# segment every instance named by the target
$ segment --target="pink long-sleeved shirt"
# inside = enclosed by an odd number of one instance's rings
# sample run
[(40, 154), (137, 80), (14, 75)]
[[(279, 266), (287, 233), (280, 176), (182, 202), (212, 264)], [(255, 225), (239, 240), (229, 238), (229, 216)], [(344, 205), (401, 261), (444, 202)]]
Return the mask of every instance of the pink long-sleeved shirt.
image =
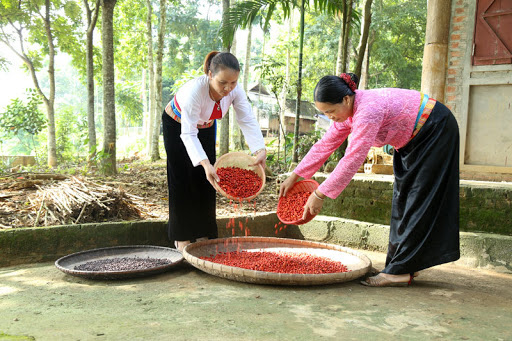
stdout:
[(341, 144), (351, 134), (350, 140), (344, 156), (326, 180), (319, 186), (318, 190), (328, 197), (334, 199), (344, 190), (364, 161), (369, 151), (372, 146), (379, 147), (389, 144), (398, 149), (406, 145), (411, 137), (421, 102), (420, 92), (413, 90), (390, 88), (363, 90), (356, 90), (353, 111), (353, 116), (342, 122), (334, 122), (322, 138), (311, 149), (299, 164), (293, 172), (304, 178), (311, 178), (327, 159)]

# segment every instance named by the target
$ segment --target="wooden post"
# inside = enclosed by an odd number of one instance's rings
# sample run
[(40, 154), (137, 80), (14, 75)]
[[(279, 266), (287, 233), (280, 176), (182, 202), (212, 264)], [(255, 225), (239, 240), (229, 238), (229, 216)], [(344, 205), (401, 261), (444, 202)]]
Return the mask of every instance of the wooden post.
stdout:
[(428, 0), (426, 33), (421, 84), (421, 90), (429, 96), (442, 102), (444, 101), (448, 47), (450, 25), (451, 13), (451, 0)]

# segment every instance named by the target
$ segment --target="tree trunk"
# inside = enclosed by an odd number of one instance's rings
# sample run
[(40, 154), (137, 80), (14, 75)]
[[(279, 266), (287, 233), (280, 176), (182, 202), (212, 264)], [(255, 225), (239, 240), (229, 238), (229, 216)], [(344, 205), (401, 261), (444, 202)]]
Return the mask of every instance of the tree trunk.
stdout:
[(451, 1), (432, 0), (428, 2), (426, 31), (421, 83), (421, 91), (440, 101), (444, 101), (446, 77), (446, 66), (448, 55), (448, 45), (450, 33)]
[(84, 4), (86, 11), (87, 21), (86, 44), (86, 67), (87, 89), (87, 110), (88, 136), (89, 140), (88, 145), (89, 151), (88, 159), (90, 160), (95, 156), (97, 143), (96, 139), (95, 120), (95, 107), (94, 70), (93, 47), (93, 35), (97, 20), (99, 11), (100, 1), (96, 0), (95, 8), (91, 10), (89, 6), (88, 0), (84, 0)]
[(48, 75), (49, 79), (49, 87), (50, 87), (48, 100), (45, 103), (47, 108), (48, 124), (48, 138), (47, 142), (48, 152), (48, 166), (53, 167), (57, 166), (56, 140), (55, 117), (54, 112), (55, 90), (55, 50), (51, 28), (50, 5), (50, 0), (45, 0), (45, 10), (44, 21), (45, 31), (48, 43), (49, 55)]
[(345, 25), (345, 30), (343, 38), (343, 43), (342, 66), (342, 72), (347, 72), (348, 60), (349, 41), (352, 21), (353, 0), (348, 0), (347, 7), (347, 16), (345, 20), (346, 24)]
[(148, 120), (147, 125), (148, 127), (146, 143), (146, 147), (147, 155), (151, 157), (151, 139), (153, 123), (155, 116), (155, 78), (153, 54), (152, 22), (152, 10), (151, 1), (147, 0), (146, 5), (148, 10), (148, 14), (146, 23), (147, 27), (148, 54), (148, 62), (149, 84), (149, 105)]
[(346, 72), (347, 68), (348, 52), (348, 46), (351, 24), (353, 0), (343, 0), (343, 17), (341, 22), (342, 26), (341, 32), (338, 49), (338, 54), (336, 70), (337, 75)]
[[(220, 128), (220, 141), (219, 156), (223, 155), (229, 152), (229, 129), (230, 127), (229, 108), (228, 111), (223, 117), (221, 121)], [(223, 20), (226, 20), (226, 15), (230, 5), (230, 0), (222, 0)], [(230, 45), (224, 45), (224, 52), (230, 52)]]
[[(278, 143), (278, 160), (279, 158), (279, 153), (282, 141), (286, 142), (286, 126), (285, 122), (286, 104), (287, 95), (291, 77), (291, 71), (290, 73), (291, 65), (291, 39), (293, 28), (293, 13), (291, 13), (289, 18), (288, 25), (288, 39), (286, 55), (286, 73), (285, 78), (281, 92), (280, 97), (280, 109), (278, 121), (278, 134), (279, 138)], [(286, 165), (286, 143), (284, 143), (284, 149), (283, 160)]]
[[(253, 26), (249, 25), (248, 30), (246, 48), (244, 68), (243, 75), (244, 73), (243, 86), (244, 90), (248, 95), (248, 89), (250, 74), (251, 44), (252, 46), (252, 27)], [(233, 131), (234, 139), (234, 143), (235, 149), (240, 150), (244, 148), (245, 144), (245, 140), (244, 136), (235, 120), (237, 119), (232, 120), (235, 122)]]
[(361, 79), (361, 70), (366, 49), (367, 45), (372, 12), (371, 13), (372, 0), (365, 0), (365, 3), (363, 13), (364, 22), (361, 26), (361, 35), (358, 47), (358, 53), (356, 65), (354, 73)]
[(143, 118), (142, 125), (143, 123), (142, 129), (145, 142), (146, 141), (148, 141), (148, 129), (149, 129), (147, 124), (149, 119), (148, 116), (148, 103), (146, 93), (147, 76), (147, 72), (146, 68), (143, 68), (141, 77), (143, 78), (141, 80), (140, 99), (143, 106)]
[(369, 71), (369, 63), (371, 47), (372, 47), (375, 35), (375, 31), (372, 30), (370, 33), (370, 37), (367, 42), (364, 56), (362, 65), (361, 74), (359, 85), (359, 89), (367, 89), (368, 87)]
[(305, 16), (305, 0), (301, 0), (301, 10), (300, 26), (299, 49), (298, 77), (297, 86), (297, 94), (296, 111), (294, 133), (293, 154), (292, 161), (296, 163), (298, 162), (298, 141), (300, 129), (301, 96), (302, 92), (302, 73), (303, 51), (304, 36)]
[(164, 37), (166, 22), (166, 0), (160, 0), (160, 24), (158, 38), (157, 60), (156, 64), (155, 83), (155, 109), (151, 137), (151, 160), (155, 161), (160, 159), (158, 144), (159, 144), (160, 127), (162, 108), (162, 67), (164, 44)]
[(245, 57), (244, 70), (244, 74), (243, 87), (246, 92), (248, 91), (249, 78), (250, 66), (251, 53), (252, 37), (252, 26), (249, 26), (248, 29), (247, 40)]
[(343, 40), (345, 28), (346, 8), (346, 0), (341, 0), (343, 1), (342, 10), (342, 17), (340, 21), (341, 25), (340, 35), (338, 43), (337, 61), (336, 64), (336, 75), (340, 74), (342, 70), (342, 58), (344, 45), (343, 44)]
[(104, 125), (103, 152), (106, 154), (103, 163), (102, 168), (106, 174), (116, 174), (116, 129), (115, 106), (115, 81), (113, 33), (113, 17), (116, 0), (102, 0), (103, 7), (102, 14), (102, 62), (103, 92), (103, 109)]
[[(235, 150), (243, 150), (244, 148), (244, 144), (245, 144), (242, 132), (239, 126), (235, 116), (230, 120), (231, 126), (231, 137), (232, 139), (231, 143)], [(236, 47), (237, 41), (235, 36), (233, 40), (232, 46), (231, 50), (233, 51), (232, 53), (236, 56), (235, 51), (236, 53)], [(244, 64), (244, 79), (243, 84), (245, 87), (245, 74), (246, 76), (245, 71), (246, 69)], [(244, 90), (245, 90), (247, 94), (247, 91), (244, 86)]]

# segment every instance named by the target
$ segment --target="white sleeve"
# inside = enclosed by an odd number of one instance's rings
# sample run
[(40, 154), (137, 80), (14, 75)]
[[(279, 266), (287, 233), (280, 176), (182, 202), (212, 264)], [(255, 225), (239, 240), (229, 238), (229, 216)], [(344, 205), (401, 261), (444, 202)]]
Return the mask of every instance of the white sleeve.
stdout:
[(263, 138), (260, 127), (252, 111), (250, 104), (247, 99), (245, 91), (241, 87), (239, 84), (233, 91), (234, 95), (232, 105), (233, 105), (236, 115), (237, 122), (241, 129), (252, 153), (253, 153), (260, 149), (265, 148), (265, 144)]
[(198, 166), (202, 160), (207, 159), (207, 156), (198, 138), (198, 130), (197, 125), (200, 117), (201, 109), (201, 102), (202, 96), (199, 82), (197, 82), (191, 87), (186, 87), (185, 91), (178, 91), (177, 96), (177, 100), (181, 110), (181, 134), (180, 136), (184, 144), (193, 165)]

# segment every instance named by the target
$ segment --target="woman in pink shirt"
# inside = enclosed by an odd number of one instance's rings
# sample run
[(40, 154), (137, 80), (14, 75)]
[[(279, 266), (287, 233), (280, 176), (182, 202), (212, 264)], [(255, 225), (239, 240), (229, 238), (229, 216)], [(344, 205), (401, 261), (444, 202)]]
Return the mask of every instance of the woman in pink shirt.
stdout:
[(284, 195), (300, 177), (310, 178), (350, 134), (349, 143), (344, 156), (330, 175), (309, 198), (305, 206), (305, 213), (318, 214), (326, 197), (334, 199), (343, 191), (362, 164), (372, 146), (381, 147), (388, 144), (394, 147), (393, 167), (395, 176), (388, 250), (385, 268), (377, 275), (368, 278), (361, 283), (370, 286), (393, 286), (409, 284), (418, 271), (437, 265), (457, 260), (460, 256), (459, 241), (459, 134), (457, 122), (449, 109), (441, 103), (418, 91), (392, 88), (365, 90), (357, 90), (358, 77), (352, 73), (339, 76), (325, 76), (318, 83), (314, 92), (314, 97), (316, 108), (334, 121), (323, 137), (315, 144), (290, 176), (281, 186), (279, 195)]

